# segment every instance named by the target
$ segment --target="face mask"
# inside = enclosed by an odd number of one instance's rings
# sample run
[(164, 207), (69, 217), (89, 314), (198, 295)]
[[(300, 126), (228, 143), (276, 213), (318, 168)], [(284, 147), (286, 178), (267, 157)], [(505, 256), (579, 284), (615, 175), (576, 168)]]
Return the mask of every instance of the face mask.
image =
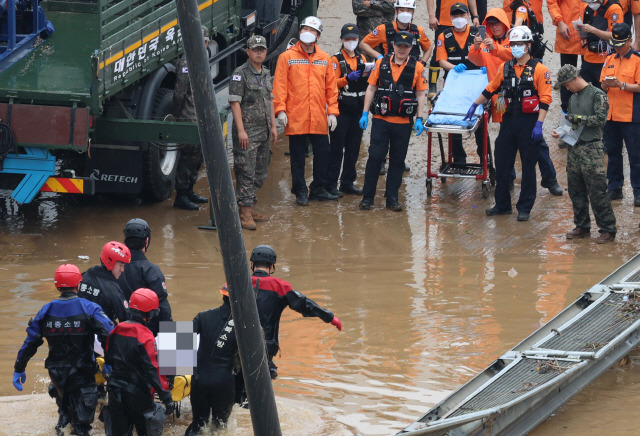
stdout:
[(300, 34), (300, 39), (303, 43), (310, 44), (315, 42), (316, 40), (316, 35), (311, 32), (304, 32)]
[(400, 23), (405, 24), (407, 24), (411, 22), (412, 20), (413, 14), (409, 12), (401, 12), (397, 14), (397, 19)]
[(525, 53), (525, 47), (523, 46), (513, 46), (511, 47), (512, 53), (512, 55), (517, 59), (521, 58)]
[(599, 3), (590, 3), (589, 2), (588, 7), (595, 11), (596, 10), (600, 8), (601, 4)]
[(461, 29), (465, 27), (468, 23), (467, 19), (462, 17), (458, 17), (460, 18), (453, 18), (452, 21), (454, 28), (459, 29)]
[(348, 51), (353, 51), (357, 48), (358, 44), (359, 41), (357, 40), (355, 41), (345, 41), (343, 44), (345, 49), (350, 50)]

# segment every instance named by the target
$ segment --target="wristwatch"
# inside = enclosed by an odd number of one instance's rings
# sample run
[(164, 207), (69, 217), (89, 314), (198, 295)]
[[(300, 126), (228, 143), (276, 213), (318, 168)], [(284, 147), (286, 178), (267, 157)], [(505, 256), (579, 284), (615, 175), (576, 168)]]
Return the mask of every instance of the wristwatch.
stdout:
[(625, 90), (627, 83), (623, 82), (620, 88), (621, 90)]
[(471, 15), (471, 17), (472, 19), (477, 18), (479, 18), (479, 16), (477, 15)]

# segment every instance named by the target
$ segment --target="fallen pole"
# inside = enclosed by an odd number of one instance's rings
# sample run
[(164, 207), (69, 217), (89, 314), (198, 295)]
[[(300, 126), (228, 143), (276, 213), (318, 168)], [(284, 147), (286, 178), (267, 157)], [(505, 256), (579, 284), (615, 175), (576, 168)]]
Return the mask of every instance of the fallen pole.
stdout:
[(203, 41), (200, 17), (196, 0), (176, 0), (177, 9), (197, 117), (199, 136), (207, 172), (212, 207), (218, 234), (240, 356), (251, 413), (254, 435), (279, 436), (281, 432), (274, 395), (265, 353), (265, 344), (259, 319), (232, 180), (227, 158), (221, 124), (216, 104), (214, 87), (211, 79), (207, 54)]

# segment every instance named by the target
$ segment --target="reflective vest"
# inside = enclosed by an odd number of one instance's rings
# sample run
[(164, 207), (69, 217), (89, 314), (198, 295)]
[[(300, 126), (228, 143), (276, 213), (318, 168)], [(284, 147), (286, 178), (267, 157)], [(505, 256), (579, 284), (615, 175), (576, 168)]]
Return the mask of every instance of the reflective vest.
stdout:
[[(620, 5), (619, 0), (609, 0), (606, 5), (603, 4), (599, 9), (595, 11), (588, 7), (585, 9), (583, 22), (590, 25), (599, 30), (608, 31), (608, 23), (605, 17), (607, 11), (610, 6), (614, 4)], [(613, 51), (607, 42), (601, 39), (592, 33), (588, 33), (586, 38), (588, 50), (595, 53), (604, 53), (609, 54)]]
[(535, 113), (539, 112), (539, 100), (537, 88), (535, 88), (534, 79), (535, 68), (541, 61), (535, 58), (530, 58), (520, 77), (518, 78), (515, 71), (514, 66), (517, 61), (513, 59), (504, 64), (503, 79), (501, 87), (501, 93), (508, 102), (508, 106), (507, 111), (513, 114), (530, 113)]
[[(420, 47), (419, 43), (420, 35), (417, 25), (410, 23), (407, 31), (414, 36), (413, 46), (408, 56), (414, 57), (416, 59), (420, 59)], [(388, 50), (389, 52), (385, 54), (393, 54), (393, 43), (395, 36), (397, 32), (392, 23), (385, 23), (385, 29), (387, 41)]]
[(475, 36), (477, 35), (478, 31), (477, 27), (471, 26), (467, 39), (465, 42), (464, 47), (460, 47), (454, 35), (454, 31), (452, 27), (445, 30), (444, 37), (444, 44), (448, 58), (447, 59), (449, 62), (455, 65), (462, 63), (466, 64), (468, 71), (481, 68), (468, 60), (469, 48), (474, 42)]
[[(347, 106), (351, 108), (356, 106), (363, 107), (365, 94), (368, 84), (367, 79), (363, 74), (357, 81), (349, 83), (344, 87), (339, 89), (338, 101), (339, 105)], [(346, 61), (342, 51), (340, 51), (334, 55), (339, 62), (341, 73), (341, 78), (347, 75), (354, 70), (352, 70)], [(361, 70), (364, 74), (365, 64), (362, 56), (357, 49), (355, 53), (357, 57), (357, 66), (356, 70)]]
[(375, 115), (389, 116), (412, 117), (417, 113), (418, 104), (413, 86), (416, 65), (417, 61), (410, 56), (396, 83), (393, 80), (391, 65), (391, 55), (387, 55), (380, 61), (380, 73), (378, 87), (373, 100), (372, 109)]

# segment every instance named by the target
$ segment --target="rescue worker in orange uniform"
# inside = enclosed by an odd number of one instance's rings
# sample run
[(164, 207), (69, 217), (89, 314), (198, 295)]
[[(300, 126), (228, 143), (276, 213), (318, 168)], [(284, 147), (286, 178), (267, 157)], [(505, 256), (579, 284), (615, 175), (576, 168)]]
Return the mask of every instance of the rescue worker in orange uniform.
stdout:
[[(560, 54), (560, 62), (561, 66), (568, 64), (578, 67), (578, 56), (584, 54), (585, 50), (582, 45), (579, 33), (573, 26), (573, 21), (581, 20), (584, 12), (584, 3), (580, 0), (547, 0), (548, 11), (552, 19), (553, 25), (556, 26), (555, 52)], [(561, 87), (560, 92), (562, 109), (566, 114), (568, 101), (571, 95), (566, 87)]]
[[(410, 55), (421, 62), (425, 66), (427, 61), (432, 53), (433, 49), (423, 27), (412, 23), (416, 6), (415, 0), (395, 0), (396, 20), (392, 23), (387, 23), (377, 26), (371, 33), (366, 36), (360, 44), (360, 48), (363, 53), (377, 60), (393, 51), (393, 41), (398, 31), (408, 31), (414, 35), (414, 42)], [(375, 50), (378, 46), (382, 46), (382, 53)], [(419, 55), (422, 49), (422, 56)]]
[[(292, 181), (292, 192), (296, 197), (296, 203), (301, 206), (307, 206), (310, 200), (337, 200), (339, 196), (329, 193), (330, 183), (327, 172), (330, 152), (328, 134), (337, 127), (337, 116), (339, 112), (337, 100), (338, 94), (336, 78), (330, 56), (315, 44), (323, 30), (321, 20), (313, 15), (304, 19), (300, 25), (300, 41), (279, 56), (273, 83), (274, 107), (277, 118), (285, 127), (285, 133), (289, 138)], [(308, 139), (313, 146), (313, 180), (308, 190), (305, 179), (305, 158)]]
[(611, 30), (614, 24), (623, 22), (622, 10), (618, 0), (586, 0), (587, 6), (584, 12), (583, 20), (583, 24), (578, 26), (578, 30), (586, 34), (586, 38), (583, 42), (586, 46), (586, 50), (582, 60), (581, 71), (581, 77), (595, 86), (600, 88), (600, 77), (603, 64), (607, 56), (611, 53), (611, 49), (608, 44), (611, 34)]
[(607, 121), (604, 127), (604, 143), (608, 158), (607, 170), (608, 188), (608, 196), (613, 200), (623, 198), (622, 189), (624, 182), (622, 149), (624, 140), (629, 160), (630, 180), (634, 195), (634, 207), (640, 207), (640, 79), (640, 55), (631, 49), (631, 29), (627, 24), (623, 23), (613, 26), (610, 42), (616, 53), (611, 55), (605, 60), (600, 79), (602, 83), (602, 89), (607, 93), (609, 100), (609, 109)]
[(519, 152), (522, 164), (522, 183), (520, 197), (516, 205), (518, 212), (517, 221), (528, 221), (536, 196), (536, 182), (535, 165), (539, 155), (540, 142), (544, 140), (542, 126), (552, 99), (552, 86), (550, 72), (539, 60), (531, 58), (528, 52), (532, 39), (531, 31), (525, 25), (510, 29), (509, 38), (514, 58), (501, 66), (497, 74), (471, 106), (465, 118), (470, 120), (478, 105), (485, 103), (494, 93), (501, 92), (507, 106), (495, 145), (496, 178), (495, 205), (485, 211), (488, 216), (512, 214), (512, 208), (509, 187), (509, 175), (514, 164), (517, 152)]
[(403, 211), (402, 205), (398, 200), (398, 191), (401, 185), (405, 158), (407, 153), (413, 122), (415, 116), (415, 134), (420, 135), (424, 128), (422, 120), (423, 109), (426, 97), (425, 92), (428, 87), (427, 81), (423, 76), (424, 66), (409, 55), (413, 42), (413, 34), (402, 31), (397, 33), (394, 42), (394, 52), (376, 61), (376, 65), (368, 80), (369, 85), (365, 95), (364, 110), (359, 122), (361, 129), (366, 130), (368, 123), (369, 107), (374, 110), (368, 159), (366, 165), (363, 198), (358, 207), (362, 210), (370, 210), (374, 202), (380, 167), (385, 157), (389, 152), (389, 168), (387, 176), (385, 196), (387, 208), (394, 211)]
[[(460, 1), (452, 0), (427, 0), (427, 6), (429, 17), (429, 26), (431, 30), (435, 31), (435, 35), (434, 39), (437, 41), (441, 33), (446, 29), (453, 26), (453, 22), (450, 13), (452, 6), (457, 3), (463, 3), (471, 12), (472, 24), (476, 26), (480, 24), (476, 0), (464, 0)], [(441, 67), (437, 59), (437, 50), (435, 50), (431, 59), (429, 70), (429, 98), (436, 94), (437, 90), (436, 86)]]
[[(339, 90), (338, 102), (339, 106), (338, 126), (330, 135), (331, 158), (329, 164), (328, 176), (331, 184), (329, 192), (340, 196), (344, 194), (361, 195), (363, 191), (354, 185), (357, 176), (356, 165), (358, 159), (363, 132), (359, 127), (358, 123), (363, 110), (368, 75), (365, 71), (366, 57), (358, 50), (359, 30), (355, 24), (347, 23), (342, 28), (341, 33), (342, 49), (332, 57), (333, 67), (335, 71)], [(340, 182), (338, 191), (338, 177)]]
[[(507, 14), (509, 16), (515, 15), (515, 20), (511, 20), (512, 23), (517, 22), (521, 25), (528, 25), (527, 9), (531, 9), (535, 15), (536, 21), (541, 24), (543, 23), (544, 17), (542, 9), (543, 4), (543, 0), (503, 0), (503, 9)], [(519, 8), (524, 5), (524, 9)]]

